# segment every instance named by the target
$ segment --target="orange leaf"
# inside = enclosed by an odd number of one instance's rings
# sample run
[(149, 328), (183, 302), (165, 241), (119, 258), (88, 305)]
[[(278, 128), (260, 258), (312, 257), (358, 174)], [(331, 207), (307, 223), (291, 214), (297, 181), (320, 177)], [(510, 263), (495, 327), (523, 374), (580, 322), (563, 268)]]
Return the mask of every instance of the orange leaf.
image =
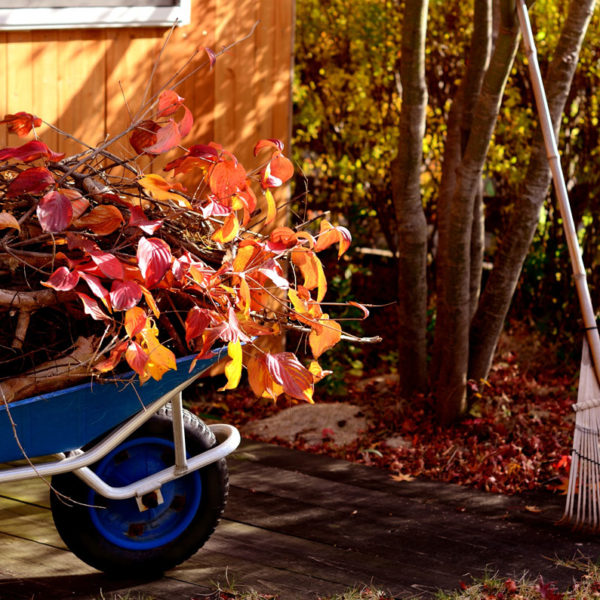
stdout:
[(88, 213), (74, 222), (74, 226), (90, 229), (94, 234), (101, 235), (109, 235), (119, 228), (124, 221), (123, 216), (117, 207), (110, 205), (101, 205), (95, 207)]
[(323, 299), (327, 290), (327, 284), (322, 264), (314, 252), (306, 250), (296, 250), (291, 253), (292, 261), (300, 270), (304, 278), (304, 287), (310, 290), (318, 287), (317, 298), (317, 302), (321, 302)]
[(283, 183), (287, 182), (294, 175), (294, 167), (291, 161), (279, 152), (276, 152), (270, 162), (270, 174), (278, 179)]
[(221, 243), (226, 243), (232, 241), (238, 234), (240, 227), (239, 222), (235, 213), (231, 213), (225, 220), (223, 226), (214, 233), (211, 238), (214, 241)]
[(274, 400), (283, 393), (283, 387), (275, 382), (268, 371), (265, 360), (262, 356), (250, 358), (247, 365), (248, 380), (253, 393), (258, 397), (270, 397)]
[(109, 356), (106, 360), (101, 361), (94, 365), (94, 369), (100, 372), (107, 372), (112, 370), (120, 361), (123, 355), (126, 351), (128, 346), (128, 341), (122, 341), (116, 345), (116, 347), (112, 349)]
[(329, 320), (328, 315), (324, 314), (321, 323), (322, 326), (320, 331), (312, 330), (309, 335), (309, 343), (314, 357), (317, 359), (325, 352), (337, 344), (341, 338), (341, 328), (340, 324), (333, 320)]
[(9, 228), (13, 228), (19, 231), (21, 230), (20, 226), (16, 218), (11, 214), (3, 210), (0, 214), (0, 229)]
[(246, 269), (255, 265), (254, 257), (258, 255), (260, 251), (259, 245), (252, 241), (252, 243), (241, 243), (233, 263), (232, 268), (234, 272), (239, 273), (244, 272)]
[(153, 296), (149, 290), (143, 286), (140, 286), (147, 305), (152, 311), (157, 320), (160, 316), (160, 310)]
[(215, 165), (210, 174), (209, 183), (212, 193), (222, 200), (230, 197), (246, 187), (246, 174), (245, 170), (241, 164), (234, 160), (224, 160)]
[(127, 333), (130, 338), (132, 338), (146, 327), (148, 319), (144, 310), (141, 307), (137, 306), (126, 311), (125, 315), (124, 324)]
[(170, 190), (179, 189), (183, 191), (181, 185), (175, 183), (171, 184), (159, 175), (155, 174), (148, 174), (137, 181), (155, 200), (163, 201), (166, 200), (172, 200), (181, 206), (186, 207), (190, 206), (189, 202), (181, 195)]
[(346, 252), (350, 245), (352, 240), (350, 232), (345, 228), (340, 226), (334, 227), (326, 220), (321, 220), (320, 232), (314, 249), (316, 253), (336, 243), (339, 243), (338, 257), (340, 257)]

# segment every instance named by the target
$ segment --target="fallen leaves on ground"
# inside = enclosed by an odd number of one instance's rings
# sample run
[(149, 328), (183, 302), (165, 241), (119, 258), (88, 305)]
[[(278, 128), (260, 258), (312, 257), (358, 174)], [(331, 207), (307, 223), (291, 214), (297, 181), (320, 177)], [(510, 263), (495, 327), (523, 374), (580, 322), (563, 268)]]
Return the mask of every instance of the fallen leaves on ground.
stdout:
[[(356, 442), (340, 448), (328, 436), (318, 445), (309, 446), (301, 439), (292, 444), (275, 439), (265, 440), (307, 451), (324, 454), (386, 469), (395, 481), (408, 481), (415, 476), (465, 485), (492, 492), (511, 494), (542, 488), (560, 490), (568, 470), (574, 419), (572, 408), (576, 393), (576, 381), (571, 373), (566, 374), (522, 372), (514, 356), (509, 353), (496, 363), (487, 382), (471, 387), (475, 401), (469, 413), (464, 419), (449, 427), (436, 425), (433, 399), (422, 396), (410, 403), (399, 398), (397, 386), (390, 377), (365, 378), (348, 381), (348, 393), (344, 400), (360, 405), (371, 423), (369, 430)], [(238, 426), (252, 420), (265, 418), (295, 403), (292, 399), (281, 399), (276, 403), (269, 400), (256, 400), (249, 391), (240, 390), (205, 399), (199, 410)], [(386, 440), (401, 438), (402, 444), (387, 445)], [(317, 393), (317, 402), (335, 401)]]

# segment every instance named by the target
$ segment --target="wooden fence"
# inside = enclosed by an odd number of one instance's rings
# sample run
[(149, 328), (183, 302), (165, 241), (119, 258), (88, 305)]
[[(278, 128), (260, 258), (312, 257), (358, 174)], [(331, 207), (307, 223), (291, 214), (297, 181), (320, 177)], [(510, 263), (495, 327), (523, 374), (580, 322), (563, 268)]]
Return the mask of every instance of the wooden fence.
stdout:
[[(290, 129), (293, 20), (293, 0), (192, 0), (192, 24), (174, 30), (155, 74), (151, 77), (154, 63), (169, 33), (167, 28), (135, 28), (15, 31), (0, 32), (0, 114), (24, 111), (33, 113), (84, 142), (95, 144), (106, 137), (115, 135), (130, 123), (130, 112), (135, 114), (150, 80), (150, 94), (159, 89), (198, 48), (209, 47), (216, 52), (247, 35), (259, 20), (253, 35), (218, 58), (215, 67), (202, 69), (177, 89), (196, 118), (193, 130), (184, 140), (185, 144), (219, 142), (235, 153), (245, 165), (252, 166), (252, 147), (259, 138), (278, 138), (288, 142)], [(40, 131), (42, 139), (54, 150), (70, 153), (82, 148), (45, 126)], [(20, 141), (0, 127), (0, 144), (17, 145)], [(206, 61), (206, 54), (202, 49), (192, 61), (192, 67)]]

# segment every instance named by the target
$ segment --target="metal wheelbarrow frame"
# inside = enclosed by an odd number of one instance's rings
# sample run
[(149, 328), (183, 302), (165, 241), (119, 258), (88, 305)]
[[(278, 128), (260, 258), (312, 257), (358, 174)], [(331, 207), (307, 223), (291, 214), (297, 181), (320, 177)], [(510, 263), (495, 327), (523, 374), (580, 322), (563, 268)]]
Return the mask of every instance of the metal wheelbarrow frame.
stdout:
[[(227, 350), (217, 350), (213, 358), (198, 361), (190, 373), (193, 356), (177, 359), (177, 370), (166, 372), (160, 381), (149, 381), (140, 386), (131, 373), (107, 383), (92, 382), (0, 406), (0, 463), (26, 458), (28, 464), (12, 466), (0, 471), (0, 483), (19, 481), (34, 477), (52, 476), (51, 506), (57, 530), (69, 548), (86, 562), (103, 571), (129, 576), (163, 572), (189, 557), (208, 539), (222, 514), (227, 496), (227, 472), (224, 458), (240, 444), (240, 435), (235, 427), (225, 424), (206, 425), (182, 408), (182, 392), (220, 358)], [(170, 435), (165, 435), (166, 419), (171, 420)], [(185, 441), (191, 437), (193, 453)]]

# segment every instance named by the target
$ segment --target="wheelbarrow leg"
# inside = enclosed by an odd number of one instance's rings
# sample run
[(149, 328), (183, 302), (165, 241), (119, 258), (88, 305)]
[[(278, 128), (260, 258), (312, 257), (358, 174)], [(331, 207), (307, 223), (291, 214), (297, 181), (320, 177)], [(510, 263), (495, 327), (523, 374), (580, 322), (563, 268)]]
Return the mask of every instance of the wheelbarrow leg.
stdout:
[(188, 466), (186, 456), (186, 448), (184, 430), (182, 398), (182, 393), (178, 392), (171, 400), (172, 410), (172, 414), (173, 432), (175, 448), (175, 473), (180, 474), (188, 471)]

